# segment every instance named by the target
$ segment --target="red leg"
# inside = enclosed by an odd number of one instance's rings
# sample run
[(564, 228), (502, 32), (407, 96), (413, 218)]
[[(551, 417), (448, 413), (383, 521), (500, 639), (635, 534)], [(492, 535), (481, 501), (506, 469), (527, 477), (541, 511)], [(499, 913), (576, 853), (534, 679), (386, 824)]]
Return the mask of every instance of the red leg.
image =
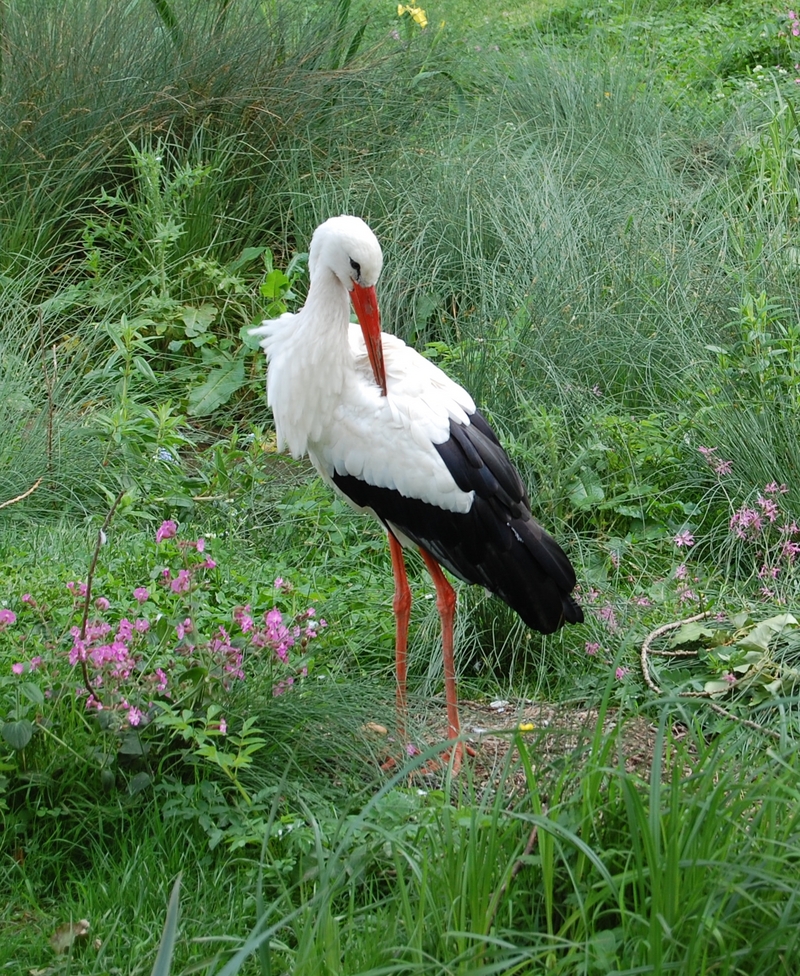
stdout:
[[(420, 547), (420, 553), (433, 580), (436, 591), (436, 601), (441, 621), (446, 701), (450, 739), (457, 739), (460, 734), (460, 728), (454, 658), (454, 624), (456, 600), (456, 594), (435, 559)], [(463, 750), (461, 743), (456, 748), (453, 760), (453, 771), (456, 772), (460, 767)]]
[(390, 530), (388, 534), (390, 551), (395, 582), (395, 591), (393, 605), (396, 622), (396, 702), (398, 721), (398, 734), (403, 741), (406, 737), (407, 687), (407, 654), (409, 621), (412, 598), (406, 571), (402, 546)]

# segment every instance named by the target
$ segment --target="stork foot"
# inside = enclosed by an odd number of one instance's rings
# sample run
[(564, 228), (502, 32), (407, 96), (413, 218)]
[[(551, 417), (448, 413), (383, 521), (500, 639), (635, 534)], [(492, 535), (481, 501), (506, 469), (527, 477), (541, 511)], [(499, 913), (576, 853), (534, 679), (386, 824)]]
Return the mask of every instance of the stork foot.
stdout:
[[(457, 774), (467, 757), (474, 758), (477, 754), (475, 748), (465, 742), (459, 741), (440, 754), (426, 762), (420, 769), (415, 771), (419, 775), (431, 775), (440, 774), (449, 767), (453, 774)], [(381, 763), (380, 768), (383, 772), (391, 772), (397, 769), (402, 761), (395, 756), (389, 756), (385, 761)], [(407, 754), (412, 757), (419, 754), (420, 750), (410, 744), (406, 749)]]
[(474, 758), (477, 754), (476, 750), (470, 745), (462, 741), (458, 741), (450, 748), (444, 751), (438, 756), (428, 761), (420, 772), (424, 775), (430, 775), (439, 774), (448, 767), (451, 771), (452, 775), (456, 775), (467, 757)]

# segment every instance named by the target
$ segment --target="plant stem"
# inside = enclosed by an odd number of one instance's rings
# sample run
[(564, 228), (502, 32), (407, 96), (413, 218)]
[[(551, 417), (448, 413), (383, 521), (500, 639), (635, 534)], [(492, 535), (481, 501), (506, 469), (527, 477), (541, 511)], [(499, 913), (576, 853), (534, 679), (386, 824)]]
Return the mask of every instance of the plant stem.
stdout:
[[(118, 506), (126, 492), (125, 488), (118, 493), (99, 530), (95, 547), (87, 577), (86, 590), (80, 634), (81, 641), (85, 640), (92, 589), (93, 579), (101, 547), (106, 539), (106, 531)], [(91, 695), (97, 699), (95, 691), (89, 679), (88, 670), (85, 659), (81, 657), (81, 666), (85, 686)]]

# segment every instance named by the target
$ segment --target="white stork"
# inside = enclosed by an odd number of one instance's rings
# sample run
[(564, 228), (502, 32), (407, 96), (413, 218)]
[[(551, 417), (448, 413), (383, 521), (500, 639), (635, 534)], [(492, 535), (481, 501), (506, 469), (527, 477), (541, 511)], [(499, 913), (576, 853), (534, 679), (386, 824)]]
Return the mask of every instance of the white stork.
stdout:
[[(285, 314), (254, 329), (268, 357), (267, 395), (276, 426), (279, 450), (288, 447), (295, 459), (307, 454), (323, 479), (360, 511), (370, 511), (387, 529), (395, 583), (397, 704), (401, 730), (406, 708), (406, 654), (411, 599), (402, 548), (417, 546), (434, 582), (442, 630), (445, 688), (450, 739), (460, 737), (453, 644), (455, 594), (439, 564), (464, 581), (483, 586), (511, 606), (528, 626), (546, 634), (584, 617), (571, 592), (577, 581), (572, 565), (559, 545), (532, 517), (525, 487), (500, 443), (468, 393), (433, 364), (393, 335), (382, 333), (375, 288), (383, 263), (381, 247), (367, 224), (358, 217), (342, 215), (325, 221), (314, 231), (309, 252), (310, 287), (305, 305), (297, 314)], [(461, 763), (464, 743), (458, 742), (452, 758), (455, 770)], [(350, 324), (351, 300), (360, 325)]]

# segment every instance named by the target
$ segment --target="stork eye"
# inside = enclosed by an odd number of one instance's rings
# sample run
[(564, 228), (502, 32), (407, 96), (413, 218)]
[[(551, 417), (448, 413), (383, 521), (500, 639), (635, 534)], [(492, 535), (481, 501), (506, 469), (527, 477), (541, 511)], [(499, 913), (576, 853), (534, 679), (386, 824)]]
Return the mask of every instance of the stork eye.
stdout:
[(359, 280), (361, 276), (361, 265), (357, 262), (351, 258), (350, 261), (350, 265), (355, 273), (355, 279)]

